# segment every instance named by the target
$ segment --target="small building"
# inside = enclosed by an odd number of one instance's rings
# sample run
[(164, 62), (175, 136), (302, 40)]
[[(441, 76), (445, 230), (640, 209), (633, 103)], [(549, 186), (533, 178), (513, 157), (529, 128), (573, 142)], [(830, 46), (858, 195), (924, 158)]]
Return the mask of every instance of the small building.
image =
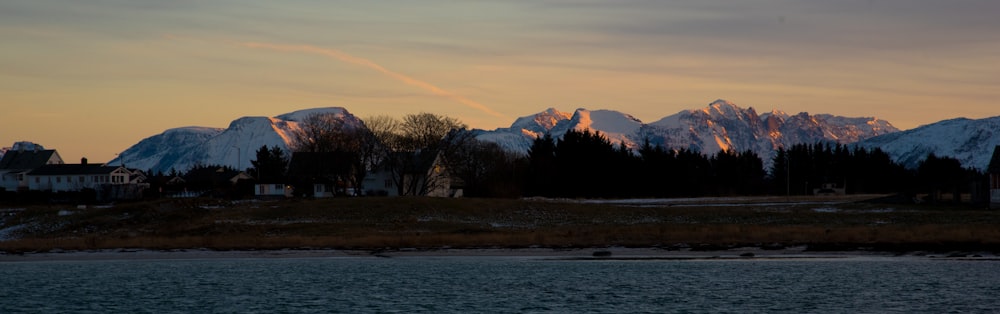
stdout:
[(821, 196), (820, 195), (824, 196), (845, 195), (846, 193), (846, 188), (838, 186), (837, 184), (831, 183), (824, 183), (818, 188), (813, 189), (813, 195)]
[(198, 195), (185, 195), (186, 187), (186, 181), (181, 176), (176, 174), (172, 175), (165, 175), (161, 174), (153, 175), (146, 181), (150, 184), (153, 195), (160, 197), (193, 197)]
[(279, 198), (292, 197), (293, 189), (292, 187), (283, 183), (261, 183), (257, 182), (254, 187), (254, 193), (255, 197), (260, 198)]
[(989, 209), (1000, 209), (1000, 145), (995, 146), (991, 160), (987, 168), (987, 171), (989, 179)]
[(245, 172), (227, 167), (219, 166), (203, 166), (191, 169), (182, 177), (183, 181), (183, 188), (182, 197), (191, 197), (192, 195), (221, 197), (224, 196), (237, 196), (252, 194), (250, 182), (254, 179)]
[(338, 195), (346, 195), (351, 189), (353, 162), (357, 157), (352, 153), (342, 152), (294, 152), (290, 159), (287, 176), (294, 186), (294, 194), (299, 195), (318, 198), (332, 197)]

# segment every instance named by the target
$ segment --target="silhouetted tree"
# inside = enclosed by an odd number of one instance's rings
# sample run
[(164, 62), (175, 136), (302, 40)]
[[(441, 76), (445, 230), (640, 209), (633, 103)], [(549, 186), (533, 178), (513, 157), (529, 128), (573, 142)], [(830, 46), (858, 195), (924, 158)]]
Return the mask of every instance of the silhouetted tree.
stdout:
[(961, 162), (954, 158), (948, 157), (938, 157), (932, 153), (918, 166), (918, 178), (923, 190), (927, 193), (929, 201), (934, 202), (941, 200), (941, 194), (947, 192), (953, 192), (957, 201), (965, 181), (965, 169), (962, 168)]
[(763, 163), (757, 155), (749, 150), (739, 153), (729, 150), (723, 150), (712, 157), (710, 161), (714, 177), (712, 184), (715, 188), (713, 192), (718, 195), (750, 195), (762, 193), (762, 187), (766, 173), (763, 169)]
[(555, 163), (555, 140), (548, 134), (535, 139), (528, 151), (528, 171), (525, 177), (525, 191), (528, 196), (554, 196), (554, 185), (557, 181), (556, 178), (558, 170)]
[(557, 195), (565, 197), (607, 197), (611, 193), (606, 189), (615, 182), (613, 174), (616, 170), (614, 164), (617, 154), (613, 145), (600, 132), (592, 132), (588, 129), (582, 131), (570, 130), (557, 143), (554, 151), (555, 163), (557, 167), (557, 179), (561, 181), (557, 186)]
[(518, 162), (520, 158), (515, 154), (507, 151), (495, 143), (475, 140), (470, 140), (461, 145), (448, 158), (459, 162), (451, 162), (451, 173), (460, 180), (466, 196), (483, 197), (510, 197), (519, 196), (520, 189), (516, 188), (516, 179)]
[(277, 146), (269, 148), (266, 145), (261, 147), (255, 152), (256, 158), (250, 162), (252, 166), (249, 170), (250, 174), (262, 181), (269, 180), (279, 180), (284, 178), (287, 168), (289, 160), (284, 150)]

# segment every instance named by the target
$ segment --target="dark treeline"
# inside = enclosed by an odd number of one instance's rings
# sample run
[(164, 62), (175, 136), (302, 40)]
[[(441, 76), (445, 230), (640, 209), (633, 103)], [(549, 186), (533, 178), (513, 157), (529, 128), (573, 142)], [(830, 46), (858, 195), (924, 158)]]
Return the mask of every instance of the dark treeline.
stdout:
[(777, 194), (810, 195), (827, 185), (843, 188), (847, 194), (875, 194), (896, 193), (908, 196), (925, 195), (925, 201), (936, 202), (942, 200), (961, 201), (961, 194), (971, 195), (971, 202), (984, 202), (987, 194), (986, 175), (978, 170), (963, 167), (957, 159), (949, 157), (941, 157), (931, 154), (915, 169), (909, 169), (891, 160), (888, 154), (877, 148), (871, 150), (839, 144), (819, 143), (794, 145), (788, 150), (778, 149), (775, 156), (770, 178), (772, 194)]
[(570, 131), (562, 139), (556, 140), (548, 136), (536, 139), (528, 153), (527, 172), (524, 177), (523, 194), (527, 196), (620, 198), (629, 197), (687, 197), (753, 195), (812, 195), (821, 193), (872, 194), (898, 193), (908, 198), (925, 194), (928, 201), (959, 200), (962, 194), (971, 195), (974, 202), (985, 196), (985, 174), (964, 167), (954, 158), (931, 155), (916, 169), (909, 169), (891, 160), (888, 154), (877, 148), (871, 149), (829, 143), (799, 144), (777, 150), (770, 169), (765, 169), (763, 160), (751, 151), (721, 151), (711, 156), (687, 149), (672, 149), (645, 143), (635, 152), (620, 145), (616, 146), (598, 132)]
[(906, 192), (916, 187), (912, 185), (914, 174), (902, 166), (892, 161), (888, 154), (877, 148), (870, 150), (857, 147), (853, 149), (843, 144), (815, 143), (817, 144), (795, 144), (789, 149), (779, 148), (773, 161), (771, 190), (777, 194), (804, 195), (814, 194), (814, 189), (822, 188), (824, 184), (844, 188), (848, 194)]
[(740, 153), (725, 151), (710, 157), (688, 149), (672, 150), (646, 143), (635, 153), (623, 145), (614, 145), (598, 132), (584, 131), (570, 131), (559, 141), (547, 136), (536, 139), (528, 153), (528, 172), (525, 185), (525, 194), (529, 196), (622, 198), (627, 197), (689, 197), (719, 195), (754, 195), (766, 193), (766, 176), (761, 159), (750, 151)]

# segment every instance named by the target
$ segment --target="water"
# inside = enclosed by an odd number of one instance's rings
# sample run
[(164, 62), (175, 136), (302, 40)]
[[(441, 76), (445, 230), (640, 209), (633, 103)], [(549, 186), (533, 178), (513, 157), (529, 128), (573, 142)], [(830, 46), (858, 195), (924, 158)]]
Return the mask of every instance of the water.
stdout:
[(335, 258), (77, 261), (0, 263), (0, 313), (184, 313), (201, 312), (224, 313), (467, 313), (471, 312), (504, 313), (560, 312), (573, 313), (694, 313), (801, 312), (899, 313), (996, 312), (1000, 307), (1000, 263), (993, 261), (952, 261), (910, 258), (866, 258), (805, 260), (600, 261), (576, 261), (518, 257), (409, 257), (405, 258)]

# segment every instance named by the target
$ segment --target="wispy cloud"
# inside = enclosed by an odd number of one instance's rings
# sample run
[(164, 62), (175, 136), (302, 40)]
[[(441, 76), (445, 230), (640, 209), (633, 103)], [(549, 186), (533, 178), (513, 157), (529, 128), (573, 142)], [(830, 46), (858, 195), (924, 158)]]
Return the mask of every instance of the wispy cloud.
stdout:
[(450, 91), (441, 88), (432, 84), (388, 69), (370, 60), (354, 56), (335, 49), (325, 48), (308, 45), (293, 45), (277, 44), (257, 42), (240, 42), (239, 44), (245, 47), (251, 48), (314, 54), (331, 58), (342, 62), (349, 63), (369, 68), (409, 85), (425, 90), (439, 96), (445, 97), (467, 106), (481, 111), (495, 117), (502, 118), (506, 118), (506, 116), (492, 109), (487, 106)]

